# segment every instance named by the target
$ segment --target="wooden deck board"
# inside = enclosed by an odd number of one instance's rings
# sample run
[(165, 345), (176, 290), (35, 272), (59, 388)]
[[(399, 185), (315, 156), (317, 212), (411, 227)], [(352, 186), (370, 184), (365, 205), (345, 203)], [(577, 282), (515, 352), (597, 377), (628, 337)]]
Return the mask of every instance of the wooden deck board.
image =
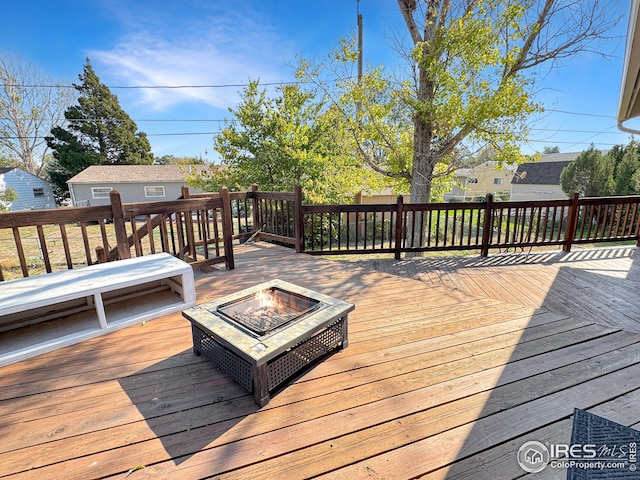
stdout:
[[(640, 335), (622, 329), (637, 322), (632, 295), (639, 277), (631, 255), (586, 255), (570, 263), (567, 273), (552, 260), (515, 264), (495, 259), (482, 266), (458, 259), (449, 260), (439, 285), (424, 268), (427, 263), (400, 266), (421, 281), (395, 276), (399, 269), (387, 263), (387, 272), (373, 271), (366, 266), (319, 259), (267, 244), (238, 246), (235, 270), (196, 274), (198, 304), (275, 277), (354, 302), (356, 308), (349, 318), (349, 347), (329, 357), (275, 396), (260, 410), (246, 392), (202, 358), (192, 354), (189, 324), (178, 313), (5, 367), (0, 372), (0, 477), (14, 479), (121, 479), (138, 464), (147, 467), (133, 472), (127, 479), (272, 478), (447, 478), (517, 478), (524, 474), (515, 461), (515, 452), (524, 441), (569, 438), (573, 407), (607, 413), (612, 420), (634, 425), (640, 419), (632, 407), (640, 392)], [(553, 310), (543, 292), (579, 289), (582, 276), (590, 280), (610, 272), (604, 303)], [(596, 317), (616, 310), (621, 319), (606, 326)], [(594, 297), (578, 292), (571, 301), (595, 301)], [(544, 471), (550, 479), (560, 473)], [(615, 303), (618, 290), (624, 301)]]

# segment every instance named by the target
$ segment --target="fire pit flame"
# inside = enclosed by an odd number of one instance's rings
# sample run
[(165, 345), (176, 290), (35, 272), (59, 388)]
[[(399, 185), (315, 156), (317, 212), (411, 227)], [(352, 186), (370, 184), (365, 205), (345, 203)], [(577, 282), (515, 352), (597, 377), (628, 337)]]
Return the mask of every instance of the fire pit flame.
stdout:
[[(264, 289), (256, 293), (254, 297), (259, 303), (259, 308), (270, 309), (277, 309), (280, 307), (280, 303), (271, 290)], [(250, 308), (247, 308), (247, 311), (254, 310)]]
[(321, 306), (320, 302), (277, 288), (271, 288), (261, 290), (252, 295), (239, 300), (222, 305), (218, 308), (218, 312), (258, 334), (263, 335), (287, 323), (304, 315)]

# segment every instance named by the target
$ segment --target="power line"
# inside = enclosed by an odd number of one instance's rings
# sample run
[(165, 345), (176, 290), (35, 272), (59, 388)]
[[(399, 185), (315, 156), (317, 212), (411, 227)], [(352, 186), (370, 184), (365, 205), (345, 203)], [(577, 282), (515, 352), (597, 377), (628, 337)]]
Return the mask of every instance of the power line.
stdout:
[[(149, 133), (143, 132), (147, 137), (154, 136), (184, 136), (207, 135), (218, 135), (222, 133), (219, 131), (215, 131), (211, 132), (186, 132), (164, 133)], [(50, 136), (1, 136), (0, 140), (40, 140), (45, 139)]]
[(550, 112), (567, 114), (581, 116), (604, 118), (615, 119), (616, 117), (612, 115), (608, 115), (596, 114), (580, 112), (574, 112), (562, 110), (554, 109), (545, 109), (545, 112)]
[[(214, 122), (221, 123), (223, 122), (236, 123), (239, 121), (236, 119), (130, 119), (136, 123), (147, 122), (169, 122), (173, 123), (190, 122)], [(101, 122), (105, 120), (104, 118), (95, 118), (85, 117), (87, 118), (69, 119), (65, 119), (65, 121), (71, 123), (94, 122)], [(129, 118), (112, 118), (111, 120), (118, 121), (122, 121), (129, 120)]]
[(190, 132), (168, 133), (147, 133), (146, 136), (179, 136), (200, 135), (218, 135), (222, 133), (220, 131), (216, 131), (214, 132)]
[[(578, 145), (584, 143), (588, 143), (586, 141), (577, 142), (573, 141), (560, 141), (538, 140), (528, 139), (527, 142), (530, 143), (534, 143), (550, 145), (557, 144), (563, 144), (573, 146)], [(608, 146), (616, 145), (616, 143), (608, 142), (588, 142), (595, 145), (610, 145)]]
[(596, 134), (619, 134), (624, 133), (619, 131), (608, 131), (612, 128), (616, 128), (613, 126), (608, 129), (603, 131), (578, 130), (551, 129), (533, 128), (528, 129), (533, 132), (537, 132), (560, 133), (573, 133)]
[[(110, 89), (192, 89), (245, 87), (250, 85), (250, 83), (232, 83), (228, 84), (215, 84), (193, 85), (131, 85), (127, 86), (123, 85), (105, 85)], [(6, 84), (7, 87), (20, 88), (76, 88), (78, 85), (70, 84), (71, 85), (63, 84)], [(305, 81), (297, 80), (295, 81), (263, 82), (257, 82), (259, 86), (273, 86), (296, 85), (314, 83), (311, 81)], [(353, 77), (346, 77), (349, 79), (355, 78)]]

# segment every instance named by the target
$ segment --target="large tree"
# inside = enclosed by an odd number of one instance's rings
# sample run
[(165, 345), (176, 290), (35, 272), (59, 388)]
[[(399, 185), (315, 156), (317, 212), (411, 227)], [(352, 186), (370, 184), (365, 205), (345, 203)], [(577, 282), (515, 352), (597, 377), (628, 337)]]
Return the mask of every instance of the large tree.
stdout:
[(66, 181), (90, 165), (101, 164), (153, 164), (153, 159), (150, 144), (144, 132), (138, 132), (136, 124), (122, 108), (116, 95), (112, 94), (109, 88), (101, 82), (87, 58), (83, 71), (79, 76), (81, 83), (73, 86), (78, 94), (77, 104), (70, 106), (65, 112), (66, 125), (54, 127), (46, 141), (52, 150), (54, 159), (47, 167), (48, 174), (60, 194), (67, 191)]
[(430, 200), (431, 182), (439, 164), (448, 164), (460, 145), (490, 145), (512, 161), (522, 160), (519, 146), (527, 138), (527, 117), (542, 108), (534, 100), (535, 75), (543, 65), (556, 65), (564, 59), (592, 48), (615, 23), (610, 3), (590, 0), (397, 0), (411, 40), (410, 58), (414, 71), (412, 96), (405, 98), (413, 113), (413, 158), (411, 168), (411, 202), (426, 202)]
[(14, 56), (2, 56), (0, 60), (0, 157), (12, 159), (11, 163), (32, 174), (40, 175), (44, 167), (48, 148), (45, 139), (53, 126), (61, 123), (65, 109), (73, 103), (73, 91), (56, 85), (47, 75), (28, 63)]
[(551, 68), (560, 67), (563, 60), (580, 52), (598, 52), (597, 43), (618, 20), (616, 10), (595, 0), (397, 0), (408, 32), (408, 43), (398, 36), (396, 44), (399, 55), (405, 59), (407, 68), (390, 72), (382, 67), (365, 69), (364, 74), (356, 76), (357, 51), (354, 42), (343, 41), (325, 64), (303, 61), (298, 71), (299, 76), (331, 100), (350, 121), (348, 131), (353, 135), (362, 162), (400, 187), (409, 190), (411, 203), (421, 203), (440, 198), (438, 191), (455, 170), (469, 164), (470, 159), (487, 149), (494, 152), (499, 163), (520, 163), (531, 160), (519, 150), (527, 142), (529, 120), (532, 114), (544, 110), (535, 97), (537, 79)]

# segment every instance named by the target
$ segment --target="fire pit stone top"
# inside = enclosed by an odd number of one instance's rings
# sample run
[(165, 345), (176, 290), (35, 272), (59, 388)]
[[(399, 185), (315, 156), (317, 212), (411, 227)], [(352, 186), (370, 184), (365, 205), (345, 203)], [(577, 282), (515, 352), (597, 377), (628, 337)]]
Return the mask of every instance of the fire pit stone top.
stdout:
[[(289, 348), (294, 339), (310, 335), (325, 328), (338, 317), (342, 317), (355, 308), (354, 304), (278, 279), (274, 279), (189, 309), (184, 312), (188, 318), (195, 320), (214, 334), (228, 348), (239, 353), (256, 364), (260, 364), (269, 360)], [(234, 310), (228, 306), (243, 302), (248, 303), (246, 299), (269, 290), (280, 292), (288, 292), (307, 301), (299, 317), (283, 326), (266, 333), (261, 331), (253, 332), (232, 320), (219, 310)]]

